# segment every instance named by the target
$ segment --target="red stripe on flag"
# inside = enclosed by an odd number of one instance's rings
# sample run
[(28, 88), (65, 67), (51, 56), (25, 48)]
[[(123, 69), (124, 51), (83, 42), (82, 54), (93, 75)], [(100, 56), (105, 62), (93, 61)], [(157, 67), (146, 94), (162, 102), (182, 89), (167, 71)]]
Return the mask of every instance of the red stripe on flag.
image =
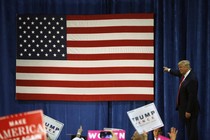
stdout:
[(103, 14), (99, 15), (67, 15), (66, 18), (68, 20), (94, 20), (109, 19), (152, 19), (154, 18), (154, 14), (150, 13), (145, 13), (147, 14), (111, 14), (101, 15)]
[(153, 87), (153, 81), (118, 81), (83, 81), (57, 81), (41, 80), (17, 80), (16, 83), (17, 86), (26, 86), (43, 87), (78, 87), (82, 88), (91, 87), (97, 88), (95, 87)]
[(103, 41), (67, 41), (67, 46), (70, 47), (70, 46), (73, 47), (91, 47), (89, 46), (96, 47), (101, 47), (105, 46), (103, 47), (112, 46), (153, 46), (154, 44), (154, 40), (107, 40)]
[(130, 54), (126, 53), (128, 54), (93, 54), (95, 55), (91, 54), (68, 54), (67, 57), (68, 60), (150, 60), (154, 58), (154, 54), (138, 54), (132, 53), (134, 54)]
[(121, 73), (151, 73), (151, 75), (154, 71), (153, 67), (112, 67), (108, 68), (110, 67), (88, 68), (77, 68), (55, 67), (24, 67), (18, 66), (16, 69), (16, 73), (38, 73), (61, 74), (104, 74)]
[(139, 96), (140, 95), (132, 94), (119, 95), (114, 94), (110, 95), (76, 95), (77, 94), (73, 95), (52, 94), (27, 94), (20, 93), (16, 94), (16, 99), (25, 100), (50, 100), (55, 101), (55, 100), (72, 101), (97, 101), (95, 100), (102, 101), (108, 101), (112, 100), (119, 101), (131, 101), (144, 100), (153, 101), (154, 99), (154, 95), (149, 95), (147, 94)]
[(154, 31), (154, 27), (152, 26), (138, 26), (134, 28), (133, 26), (121, 26), (119, 27), (77, 27), (79, 28), (75, 27), (67, 28), (67, 33), (71, 34), (75, 34), (90, 33), (90, 34), (95, 33), (108, 33), (125, 32), (135, 32), (133, 33), (142, 32), (152, 32)]

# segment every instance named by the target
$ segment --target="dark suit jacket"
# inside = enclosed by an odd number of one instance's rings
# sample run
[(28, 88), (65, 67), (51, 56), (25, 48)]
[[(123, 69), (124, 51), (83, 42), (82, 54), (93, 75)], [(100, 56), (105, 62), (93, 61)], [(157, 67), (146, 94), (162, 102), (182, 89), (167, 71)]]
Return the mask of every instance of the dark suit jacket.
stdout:
[[(191, 113), (191, 117), (197, 117), (199, 110), (199, 104), (197, 96), (198, 90), (198, 81), (196, 76), (193, 72), (192, 69), (185, 79), (182, 83), (179, 92), (179, 96), (177, 110), (178, 108), (180, 118), (184, 119), (185, 117), (185, 112)], [(171, 70), (170, 73), (171, 74), (175, 76), (181, 77), (182, 76), (178, 70)]]

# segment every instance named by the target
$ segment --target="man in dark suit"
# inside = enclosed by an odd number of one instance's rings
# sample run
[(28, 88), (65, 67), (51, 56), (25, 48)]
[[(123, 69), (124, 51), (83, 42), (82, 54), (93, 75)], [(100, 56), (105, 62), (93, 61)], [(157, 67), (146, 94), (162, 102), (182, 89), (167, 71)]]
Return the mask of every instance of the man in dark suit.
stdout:
[(198, 131), (197, 124), (199, 109), (199, 104), (197, 96), (198, 90), (198, 81), (196, 76), (191, 69), (190, 62), (187, 60), (183, 60), (179, 62), (178, 65), (179, 70), (174, 70), (167, 67), (163, 67), (165, 72), (167, 72), (175, 76), (177, 76), (181, 78), (180, 82), (177, 100), (177, 103), (176, 110), (178, 110), (180, 119), (183, 121), (184, 121), (187, 131), (188, 139), (191, 140), (198, 140)]

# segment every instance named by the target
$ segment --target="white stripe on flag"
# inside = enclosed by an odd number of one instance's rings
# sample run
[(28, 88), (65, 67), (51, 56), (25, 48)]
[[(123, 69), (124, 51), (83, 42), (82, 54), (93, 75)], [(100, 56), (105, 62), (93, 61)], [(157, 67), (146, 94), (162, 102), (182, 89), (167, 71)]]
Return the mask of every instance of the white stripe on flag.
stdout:
[(154, 38), (154, 34), (152, 33), (102, 33), (98, 34), (67, 34), (67, 40), (71, 41), (75, 41), (75, 40), (79, 41), (90, 40), (88, 41), (93, 40), (91, 41), (96, 40), (153, 40)]
[(118, 81), (125, 80), (138, 80), (153, 81), (154, 79), (154, 75), (152, 74), (116, 74), (52, 74), (40, 73), (36, 74), (30, 73), (16, 73), (16, 79), (27, 80), (50, 80), (67, 81), (101, 81), (118, 80)]
[(16, 61), (16, 65), (19, 66), (26, 66), (30, 67), (34, 66), (41, 67), (121, 67), (125, 66), (138, 67), (154, 67), (154, 60), (109, 60), (91, 61), (77, 61), (55, 60), (25, 60), (17, 59)]
[(67, 23), (67, 27), (96, 27), (113, 26), (154, 26), (154, 20), (152, 19), (107, 19), (105, 20), (68, 20)]
[(77, 94), (84, 95), (89, 94), (93, 95), (102, 94), (122, 94), (153, 94), (153, 87), (149, 88), (139, 87), (123, 87), (117, 88), (119, 87), (107, 88), (64, 88), (58, 87), (60, 88), (52, 87), (32, 87), (16, 86), (16, 92), (18, 93), (35, 94), (40, 94), (38, 93), (47, 94)]
[(125, 47), (126, 46), (122, 46), (120, 47), (83, 47), (85, 48), (80, 47), (76, 48), (77, 47), (68, 47), (67, 49), (67, 53), (70, 54), (103, 54), (118, 53), (122, 53), (120, 54), (127, 53), (152, 53), (153, 55), (154, 51), (154, 47), (152, 46), (147, 46), (135, 47), (131, 46)]

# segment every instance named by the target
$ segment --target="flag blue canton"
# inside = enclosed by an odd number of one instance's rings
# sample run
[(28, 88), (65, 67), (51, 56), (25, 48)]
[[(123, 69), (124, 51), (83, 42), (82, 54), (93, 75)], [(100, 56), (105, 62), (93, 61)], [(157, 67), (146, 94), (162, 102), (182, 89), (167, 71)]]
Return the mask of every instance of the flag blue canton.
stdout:
[(20, 59), (33, 59), (54, 60), (62, 60), (66, 59), (66, 20), (65, 16), (39, 16), (32, 16), (22, 15), (17, 17), (17, 58)]

